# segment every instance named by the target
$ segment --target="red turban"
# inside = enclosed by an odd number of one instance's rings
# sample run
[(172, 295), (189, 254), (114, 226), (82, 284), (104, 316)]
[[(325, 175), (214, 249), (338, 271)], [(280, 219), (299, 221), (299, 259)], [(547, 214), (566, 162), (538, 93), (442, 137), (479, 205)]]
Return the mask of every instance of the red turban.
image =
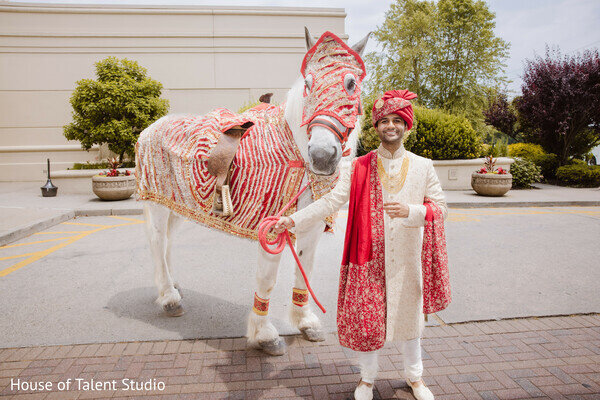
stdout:
[(376, 101), (373, 106), (372, 115), (373, 124), (376, 125), (377, 121), (378, 121), (385, 116), (393, 113), (397, 114), (407, 122), (407, 130), (411, 129), (413, 125), (413, 108), (411, 103), (409, 100), (417, 98), (417, 95), (407, 90), (393, 90), (385, 93), (384, 96)]

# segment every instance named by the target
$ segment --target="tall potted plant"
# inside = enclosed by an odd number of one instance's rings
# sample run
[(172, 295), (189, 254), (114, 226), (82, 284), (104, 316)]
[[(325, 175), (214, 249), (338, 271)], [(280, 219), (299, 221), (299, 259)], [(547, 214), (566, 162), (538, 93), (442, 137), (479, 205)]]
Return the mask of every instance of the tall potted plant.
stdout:
[(128, 170), (122, 171), (118, 171), (119, 163), (115, 157), (108, 160), (110, 167), (109, 172), (102, 172), (92, 177), (92, 188), (94, 193), (102, 200), (121, 200), (128, 199), (135, 192), (136, 186), (135, 174)]
[(169, 105), (168, 100), (161, 99), (162, 84), (147, 76), (147, 70), (132, 60), (109, 57), (95, 63), (96, 79), (80, 79), (70, 99), (73, 110), (72, 115), (73, 121), (64, 127), (64, 136), (70, 140), (78, 140), (84, 150), (88, 150), (94, 145), (107, 145), (108, 149), (116, 155), (118, 164), (122, 164), (126, 156), (133, 157), (138, 136), (150, 124), (167, 113)]
[(471, 185), (477, 194), (484, 196), (502, 196), (510, 190), (512, 186), (512, 175), (500, 167), (495, 169), (495, 159), (491, 156), (486, 156), (484, 167), (472, 174)]

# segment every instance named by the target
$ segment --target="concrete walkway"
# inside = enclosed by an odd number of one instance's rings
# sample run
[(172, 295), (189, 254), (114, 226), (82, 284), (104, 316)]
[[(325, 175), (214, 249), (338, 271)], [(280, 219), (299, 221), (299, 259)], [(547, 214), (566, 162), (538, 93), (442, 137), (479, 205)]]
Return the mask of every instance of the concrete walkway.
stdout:
[[(13, 399), (82, 399), (102, 398), (129, 399), (351, 399), (356, 385), (360, 378), (352, 356), (343, 351), (334, 334), (328, 334), (325, 342), (311, 343), (294, 336), (287, 337), (288, 353), (280, 357), (270, 357), (252, 349), (246, 349), (245, 338), (231, 339), (130, 342), (65, 346), (14, 348), (0, 350), (0, 395)], [(424, 368), (424, 380), (438, 400), (451, 399), (600, 399), (600, 316), (595, 314), (565, 317), (515, 319), (498, 321), (447, 325), (426, 328), (422, 341)], [(386, 345), (379, 356), (380, 373), (375, 385), (375, 399), (415, 399), (403, 378), (400, 345)], [(50, 385), (48, 389), (35, 392), (23, 388), (33, 382)], [(90, 389), (92, 384), (99, 385), (95, 390)]]
[[(41, 197), (40, 183), (24, 182), (0, 182), (0, 246), (12, 242), (76, 216), (113, 215), (131, 215), (142, 214), (142, 203), (136, 201), (133, 197), (125, 201), (108, 202), (100, 200), (94, 195), (71, 194), (62, 195), (59, 188), (57, 197), (47, 198)], [(479, 196), (473, 191), (445, 191), (450, 208), (504, 207), (576, 206), (600, 206), (600, 188), (571, 188), (542, 184), (537, 184), (535, 189), (523, 190), (511, 190), (503, 197), (487, 197)]]

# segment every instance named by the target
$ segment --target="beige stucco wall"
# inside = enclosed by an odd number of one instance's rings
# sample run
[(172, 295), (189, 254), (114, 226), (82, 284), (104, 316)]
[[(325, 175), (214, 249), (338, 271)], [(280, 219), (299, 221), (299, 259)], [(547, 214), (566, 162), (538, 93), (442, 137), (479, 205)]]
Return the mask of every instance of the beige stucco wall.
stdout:
[(54, 169), (67, 169), (73, 162), (92, 161), (98, 156), (98, 149), (87, 152), (81, 151), (78, 142), (69, 142), (63, 136), (61, 127), (71, 121), (68, 100), (77, 80), (84, 78), (94, 78), (94, 62), (109, 56), (126, 57), (135, 60), (148, 69), (149, 75), (164, 85), (163, 97), (170, 99), (170, 113), (204, 113), (216, 107), (227, 107), (235, 111), (243, 105), (257, 100), (262, 93), (275, 92), (274, 103), (283, 101), (288, 88), (299, 75), (300, 64), (305, 52), (304, 25), (316, 36), (328, 29), (346, 39), (344, 27), (345, 10), (337, 8), (213, 7), (205, 6), (189, 7), (19, 4), (0, 1), (0, 181), (15, 180), (44, 180), (46, 158), (50, 156)]

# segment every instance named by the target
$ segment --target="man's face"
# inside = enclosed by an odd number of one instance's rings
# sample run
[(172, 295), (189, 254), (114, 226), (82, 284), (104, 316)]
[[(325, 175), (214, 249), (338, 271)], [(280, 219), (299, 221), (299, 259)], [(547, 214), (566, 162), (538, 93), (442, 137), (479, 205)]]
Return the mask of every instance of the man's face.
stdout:
[(393, 113), (385, 116), (378, 121), (376, 128), (379, 137), (382, 143), (394, 144), (402, 141), (406, 128), (405, 121), (397, 114)]

